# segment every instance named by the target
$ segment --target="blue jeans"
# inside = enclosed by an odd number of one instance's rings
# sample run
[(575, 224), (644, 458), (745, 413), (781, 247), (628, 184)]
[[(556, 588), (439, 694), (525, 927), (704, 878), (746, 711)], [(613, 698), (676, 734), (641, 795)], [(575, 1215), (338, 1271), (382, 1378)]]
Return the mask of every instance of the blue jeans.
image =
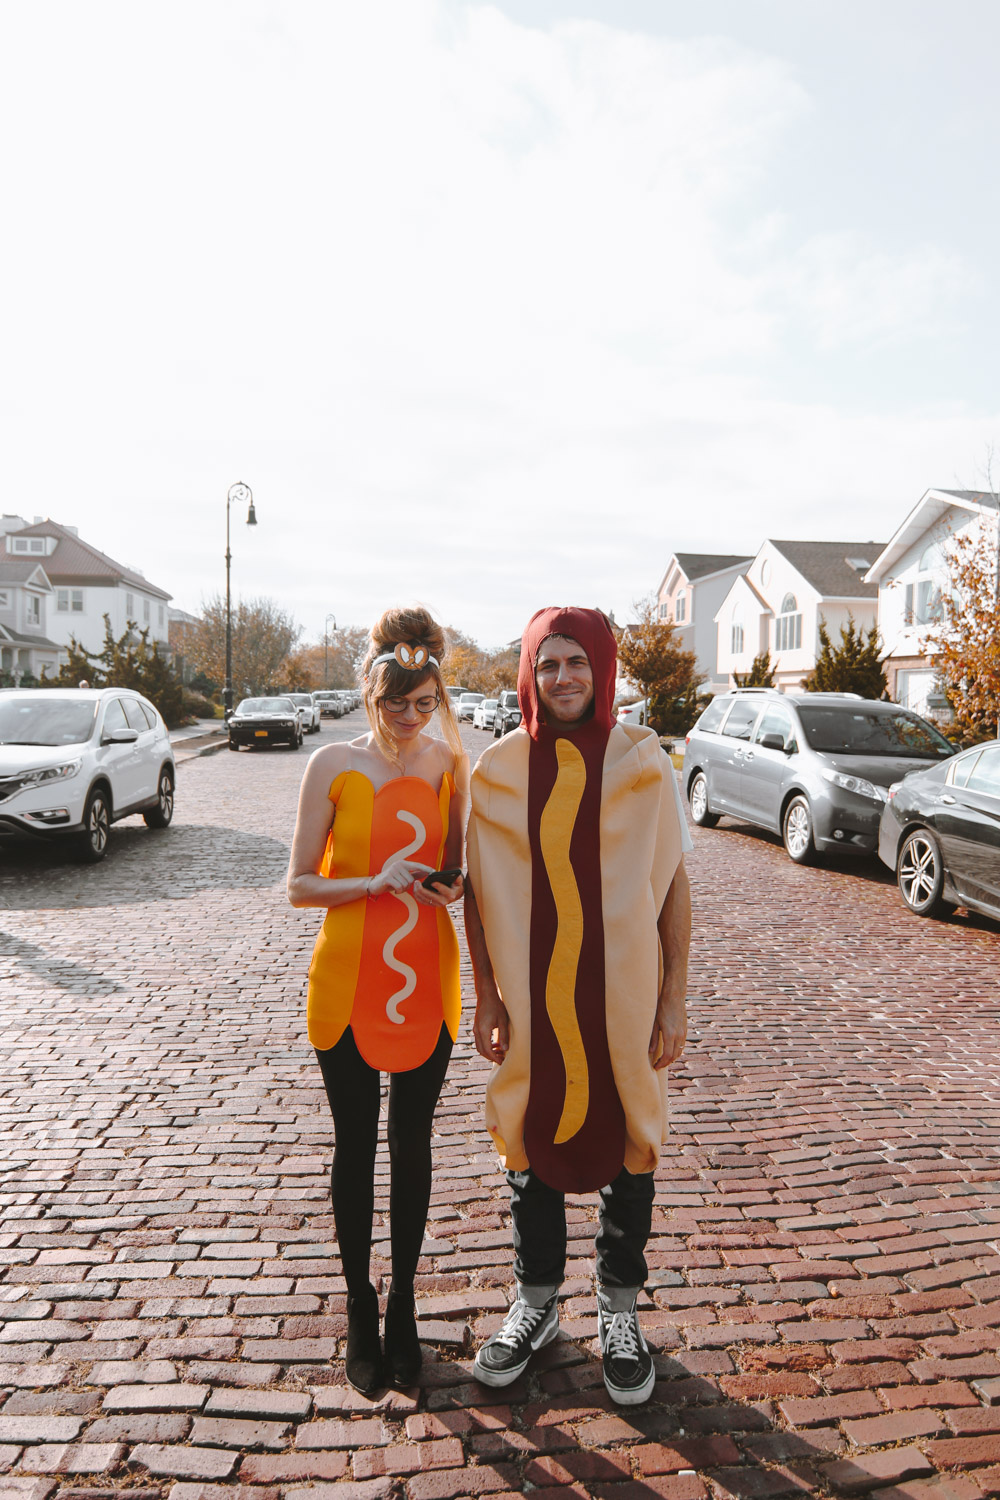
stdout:
[[(624, 1167), (611, 1184), (601, 1190), (599, 1229), (595, 1242), (598, 1282), (605, 1286), (638, 1288), (644, 1285), (648, 1271), (644, 1253), (649, 1238), (654, 1194), (654, 1173), (631, 1174)], [(507, 1172), (510, 1189), (516, 1278), (525, 1286), (559, 1286), (564, 1280), (567, 1242), (564, 1193), (547, 1186), (530, 1168), (525, 1172)]]

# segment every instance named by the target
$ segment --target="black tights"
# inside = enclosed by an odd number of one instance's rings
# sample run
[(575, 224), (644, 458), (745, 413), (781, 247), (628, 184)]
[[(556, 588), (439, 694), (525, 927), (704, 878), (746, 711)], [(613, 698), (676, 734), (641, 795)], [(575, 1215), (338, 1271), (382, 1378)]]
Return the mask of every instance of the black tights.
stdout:
[[(332, 1206), (347, 1292), (355, 1296), (369, 1285), (374, 1195), (374, 1174), (380, 1102), (380, 1072), (364, 1062), (349, 1026), (335, 1047), (316, 1052), (334, 1120), (335, 1146), (331, 1176)], [(390, 1232), (393, 1289), (410, 1295), (425, 1230), (431, 1186), (431, 1130), (433, 1117), (450, 1058), (453, 1042), (444, 1024), (433, 1054), (416, 1069), (389, 1075), (387, 1134), (390, 1162)]]

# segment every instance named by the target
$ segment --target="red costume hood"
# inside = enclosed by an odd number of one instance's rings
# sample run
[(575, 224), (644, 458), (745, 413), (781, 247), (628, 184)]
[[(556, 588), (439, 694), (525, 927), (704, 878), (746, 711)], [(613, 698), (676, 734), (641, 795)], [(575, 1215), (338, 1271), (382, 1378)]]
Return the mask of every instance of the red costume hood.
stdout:
[[(570, 637), (581, 645), (590, 660), (594, 683), (593, 716), (586, 722), (596, 725), (604, 743), (614, 722), (613, 705), (615, 691), (617, 648), (615, 637), (603, 615), (595, 609), (571, 607), (547, 607), (532, 616), (523, 634), (518, 674), (518, 698), (524, 725), (533, 740), (538, 741), (546, 727), (535, 680), (535, 665), (540, 648), (545, 639), (553, 635)], [(559, 733), (567, 733), (565, 729), (556, 726)]]

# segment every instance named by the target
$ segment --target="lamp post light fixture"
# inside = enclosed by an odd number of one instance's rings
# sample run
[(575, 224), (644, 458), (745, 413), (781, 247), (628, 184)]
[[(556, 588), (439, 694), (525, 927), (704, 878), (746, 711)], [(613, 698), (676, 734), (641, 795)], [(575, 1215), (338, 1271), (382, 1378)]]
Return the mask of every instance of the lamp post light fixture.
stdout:
[(337, 628), (335, 615), (331, 613), (326, 616), (324, 628), (324, 687), (328, 686), (328, 657), (329, 635), (329, 624), (332, 619), (335, 632)]
[(227, 494), (226, 533), (226, 663), (224, 697), (224, 710), (226, 721), (231, 716), (233, 706), (231, 589), (230, 508), (233, 503), (248, 502), (248, 512), (246, 522), (247, 526), (256, 526), (257, 522), (251, 488), (241, 480), (231, 486)]

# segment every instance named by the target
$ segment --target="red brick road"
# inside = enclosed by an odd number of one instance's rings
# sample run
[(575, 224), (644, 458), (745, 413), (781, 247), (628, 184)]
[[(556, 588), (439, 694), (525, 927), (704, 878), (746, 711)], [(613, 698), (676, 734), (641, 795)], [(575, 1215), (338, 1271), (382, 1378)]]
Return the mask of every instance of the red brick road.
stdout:
[[(797, 869), (772, 840), (732, 825), (696, 834), (693, 1040), (675, 1076), (672, 1142), (662, 1158), (644, 1322), (656, 1347), (659, 1380), (648, 1406), (620, 1412), (605, 1398), (596, 1351), (591, 1269), (594, 1200), (579, 1199), (570, 1216), (574, 1259), (562, 1309), (563, 1334), (518, 1386), (488, 1394), (471, 1379), (471, 1351), (506, 1306), (510, 1256), (504, 1185), (479, 1119), (486, 1070), (463, 1031), (438, 1115), (435, 1192), (420, 1291), (428, 1360), (421, 1390), (368, 1403), (343, 1383), (344, 1294), (328, 1205), (329, 1116), (304, 1031), (303, 982), (318, 915), (286, 906), (283, 876), (304, 752), (195, 758), (180, 766), (176, 824), (164, 835), (121, 824), (105, 865), (83, 870), (54, 852), (0, 856), (0, 1497), (298, 1500), (398, 1495), (417, 1500), (539, 1489), (571, 1495), (697, 1497), (875, 1494), (881, 1500), (971, 1500), (1000, 1493), (1000, 1208), (997, 929), (971, 920), (926, 924), (904, 914), (893, 884), (873, 867)], [(359, 715), (323, 733), (359, 732)]]

